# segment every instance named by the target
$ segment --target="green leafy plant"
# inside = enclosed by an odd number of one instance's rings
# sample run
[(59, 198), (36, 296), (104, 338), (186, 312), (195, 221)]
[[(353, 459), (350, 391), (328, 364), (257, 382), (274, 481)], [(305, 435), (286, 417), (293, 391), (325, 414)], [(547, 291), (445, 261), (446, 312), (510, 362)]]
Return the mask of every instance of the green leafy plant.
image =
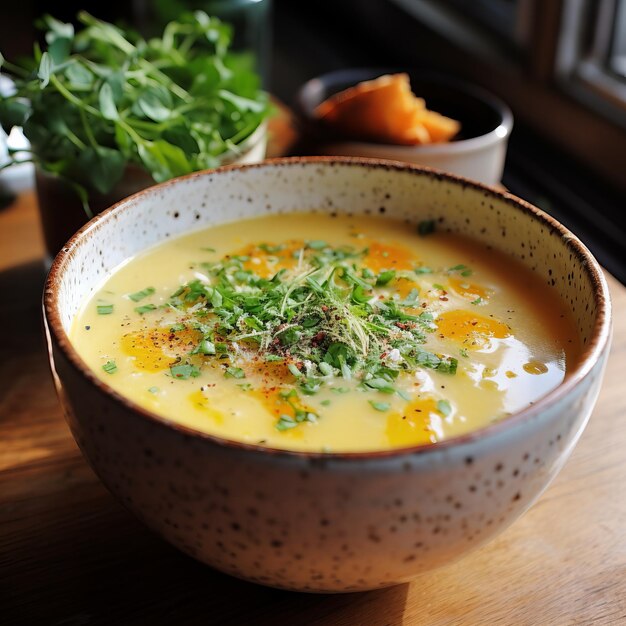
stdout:
[(238, 154), (240, 144), (258, 128), (268, 114), (267, 96), (259, 89), (259, 78), (251, 67), (250, 59), (230, 53), (231, 28), (200, 10), (167, 24), (161, 37), (147, 40), (82, 12), (77, 16), (84, 28), (76, 34), (73, 27), (48, 16), (42, 20), (47, 48), (44, 52), (36, 45), (33, 58), (27, 67), (16, 66), (0, 56), (0, 68), (13, 74), (16, 88), (14, 94), (0, 98), (0, 122), (7, 133), (15, 126), (21, 126), (31, 145), (30, 159), (44, 170), (71, 183), (86, 206), (91, 193), (107, 193), (119, 182), (127, 164), (134, 163), (144, 168), (158, 182), (183, 174), (217, 166), (227, 154)]

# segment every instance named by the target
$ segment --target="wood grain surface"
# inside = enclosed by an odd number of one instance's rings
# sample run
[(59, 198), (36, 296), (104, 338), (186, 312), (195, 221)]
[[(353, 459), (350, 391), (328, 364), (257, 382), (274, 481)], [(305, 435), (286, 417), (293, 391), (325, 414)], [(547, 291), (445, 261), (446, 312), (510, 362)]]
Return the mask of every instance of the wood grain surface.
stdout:
[(615, 312), (614, 341), (603, 390), (589, 425), (566, 467), (536, 505), (500, 538), (456, 564), (424, 576), (409, 584), (374, 592), (344, 595), (305, 595), (266, 589), (225, 576), (177, 552), (143, 527), (104, 489), (81, 457), (65, 423), (52, 386), (40, 326), (40, 296), (44, 278), (43, 249), (33, 194), (26, 194), (0, 213), (0, 536), (0, 624), (113, 625), (123, 624), (328, 625), (521, 625), (626, 624), (626, 398), (624, 378), (626, 367), (626, 289), (609, 277)]

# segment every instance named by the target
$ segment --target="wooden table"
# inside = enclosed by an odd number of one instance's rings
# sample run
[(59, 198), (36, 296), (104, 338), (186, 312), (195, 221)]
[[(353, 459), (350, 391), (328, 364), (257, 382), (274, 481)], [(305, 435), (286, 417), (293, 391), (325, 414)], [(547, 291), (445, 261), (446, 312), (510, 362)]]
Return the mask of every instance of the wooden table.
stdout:
[(259, 587), (225, 576), (184, 556), (145, 529), (104, 489), (82, 458), (63, 419), (50, 378), (40, 327), (40, 296), (44, 279), (43, 252), (34, 197), (30, 192), (0, 213), (0, 534), (0, 624), (116, 625), (123, 624), (344, 625), (430, 624), (435, 625), (507, 625), (626, 624), (626, 396), (623, 377), (626, 366), (626, 289), (609, 276), (615, 311), (615, 336), (605, 382), (595, 413), (569, 463), (539, 502), (500, 538), (457, 564), (421, 577), (411, 584), (369, 593), (328, 596), (301, 595)]

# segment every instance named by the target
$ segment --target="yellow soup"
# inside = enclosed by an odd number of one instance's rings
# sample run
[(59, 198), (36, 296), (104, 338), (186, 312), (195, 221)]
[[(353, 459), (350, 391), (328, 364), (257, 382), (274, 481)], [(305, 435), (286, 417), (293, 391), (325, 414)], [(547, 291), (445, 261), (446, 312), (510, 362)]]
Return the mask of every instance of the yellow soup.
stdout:
[(83, 360), (112, 388), (145, 408), (182, 425), (225, 438), (278, 448), (318, 451), (380, 450), (433, 443), (483, 427), (528, 405), (561, 383), (581, 349), (567, 310), (550, 289), (520, 263), (460, 236), (433, 232), (384, 218), (294, 214), (258, 218), (206, 229), (160, 245), (119, 267), (84, 306), (74, 323), (70, 336)]

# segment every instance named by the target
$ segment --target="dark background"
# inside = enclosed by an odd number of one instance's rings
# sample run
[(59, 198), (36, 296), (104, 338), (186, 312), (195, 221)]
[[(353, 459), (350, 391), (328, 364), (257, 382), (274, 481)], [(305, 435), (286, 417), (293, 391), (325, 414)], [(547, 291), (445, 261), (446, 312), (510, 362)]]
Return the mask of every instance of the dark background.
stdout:
[[(503, 37), (492, 66), (470, 53), (388, 0), (318, 0), (311, 2), (288, 0), (272, 0), (270, 70), (267, 82), (271, 92), (293, 107), (297, 90), (308, 79), (333, 70), (354, 67), (407, 67), (440, 71), (480, 84), (506, 101), (513, 110), (515, 125), (510, 142), (503, 183), (509, 190), (546, 210), (576, 233), (591, 249), (601, 263), (621, 281), (626, 283), (626, 111), (611, 120), (586, 115), (582, 106), (566, 98), (541, 75), (554, 49), (532, 50), (532, 62), (524, 64), (523, 54)], [(42, 0), (26, 0), (0, 8), (0, 48), (8, 59), (29, 53), (38, 34), (33, 25), (37, 16), (49, 11), (59, 19), (70, 21), (79, 9), (83, 8), (104, 19), (134, 24), (150, 7), (150, 2), (130, 1), (49, 3)], [(532, 28), (541, 29), (551, 18), (550, 11), (561, 2), (538, 3), (547, 10), (535, 16)], [(604, 154), (598, 146), (603, 136), (611, 138), (612, 148)], [(521, 71), (506, 69), (518, 66), (535, 68)], [(583, 146), (577, 152), (572, 146)]]

